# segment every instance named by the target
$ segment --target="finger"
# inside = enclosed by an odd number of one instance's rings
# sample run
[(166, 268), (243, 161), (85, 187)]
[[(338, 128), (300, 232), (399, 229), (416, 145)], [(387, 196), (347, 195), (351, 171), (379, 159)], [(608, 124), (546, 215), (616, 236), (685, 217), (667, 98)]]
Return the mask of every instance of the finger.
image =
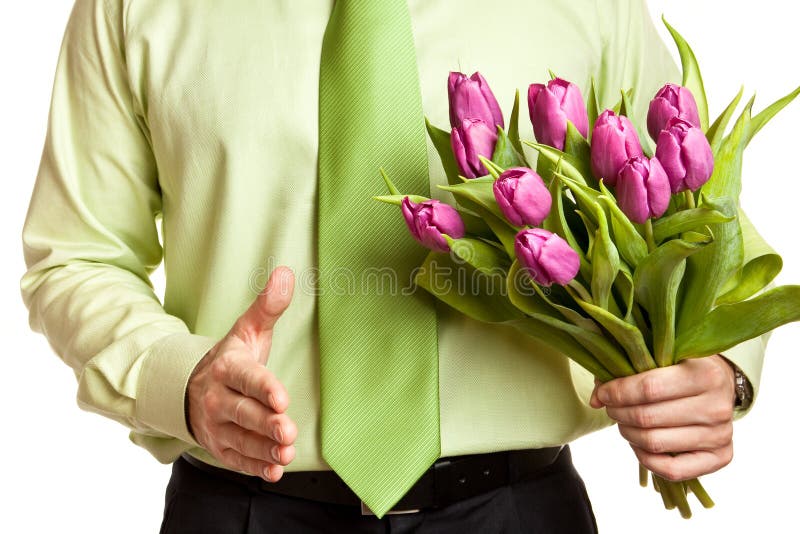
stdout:
[(645, 429), (623, 425), (618, 426), (619, 432), (630, 444), (650, 453), (658, 454), (671, 453), (679, 453), (704, 450), (710, 451), (722, 448), (731, 443), (733, 435), (733, 426), (731, 422), (714, 426), (696, 425), (684, 427)]
[(273, 373), (255, 361), (249, 360), (238, 360), (231, 364), (221, 379), (224, 384), (234, 390), (246, 396), (256, 399), (266, 406), (271, 408), (276, 412), (281, 413), (285, 411), (288, 406), (289, 400), (288, 393), (282, 383), (277, 379)]
[(262, 363), (266, 362), (269, 351), (272, 330), (280, 317), (288, 307), (292, 299), (294, 287), (294, 275), (288, 267), (278, 267), (272, 273), (264, 289), (256, 298), (247, 310), (239, 318), (232, 329), (232, 333), (239, 337), (249, 345), (259, 349), (257, 356)]
[(598, 398), (597, 394), (599, 387), (602, 383), (599, 380), (595, 379), (595, 383), (594, 388), (590, 397), (589, 403), (591, 407), (598, 409), (604, 406), (602, 402)]
[(270, 438), (281, 445), (291, 445), (297, 437), (297, 428), (294, 422), (284, 413), (277, 413), (253, 398), (232, 392), (225, 397), (220, 406), (220, 422), (231, 422), (240, 427)]
[(233, 423), (228, 423), (220, 426), (218, 439), (221, 445), (227, 448), (232, 448), (247, 457), (271, 463), (286, 465), (295, 458), (295, 447), (291, 445), (282, 445), (273, 440), (255, 432), (245, 429)]
[(606, 407), (607, 415), (620, 424), (642, 428), (680, 427), (695, 425), (708, 425), (712, 426), (728, 422), (733, 418), (733, 405), (725, 397), (710, 395), (700, 395), (650, 404), (622, 407)]
[(607, 382), (597, 387), (597, 397), (600, 403), (606, 406), (629, 406), (659, 402), (697, 395), (704, 391), (708, 388), (696, 379), (696, 375), (690, 367), (677, 365), (652, 370), (627, 377), (619, 378)]
[(269, 482), (275, 482), (280, 479), (283, 473), (283, 467), (279, 465), (248, 457), (231, 448), (227, 448), (220, 452), (221, 459), (228, 467), (244, 473), (260, 477)]
[(634, 451), (640, 463), (649, 470), (669, 480), (674, 481), (686, 480), (699, 477), (716, 471), (729, 464), (733, 456), (733, 446), (730, 444), (724, 448), (711, 451), (696, 451), (679, 454), (674, 456), (667, 454), (654, 454), (632, 445)]

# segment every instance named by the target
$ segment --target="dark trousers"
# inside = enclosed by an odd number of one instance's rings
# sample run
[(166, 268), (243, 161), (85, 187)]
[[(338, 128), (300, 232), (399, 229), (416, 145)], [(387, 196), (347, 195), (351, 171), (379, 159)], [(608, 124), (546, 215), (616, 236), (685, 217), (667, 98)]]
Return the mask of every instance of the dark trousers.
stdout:
[(165, 511), (160, 534), (240, 534), (349, 533), (492, 534), (498, 533), (569, 534), (592, 534), (598, 531), (584, 484), (572, 463), (569, 451), (566, 447), (554, 464), (540, 471), (536, 477), (499, 488), (442, 508), (407, 514), (386, 515), (381, 519), (371, 516), (362, 516), (359, 507), (329, 504), (267, 492), (205, 472), (180, 459), (173, 464), (172, 475), (166, 490)]

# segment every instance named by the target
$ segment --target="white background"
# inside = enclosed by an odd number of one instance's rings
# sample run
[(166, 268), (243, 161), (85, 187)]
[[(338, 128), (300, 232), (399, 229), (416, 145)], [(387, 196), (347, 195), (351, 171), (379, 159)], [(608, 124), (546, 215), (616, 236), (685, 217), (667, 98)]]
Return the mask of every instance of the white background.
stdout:
[[(44, 338), (30, 332), (17, 284), (24, 268), (19, 237), (44, 138), (54, 68), (71, 0), (34, 0), (0, 3), (0, 106), (0, 167), (5, 190), (0, 228), (0, 247), (6, 258), (0, 265), (0, 306), (3, 346), (0, 397), (3, 409), (0, 445), (2, 468), (0, 532), (157, 533), (170, 467), (158, 464), (148, 453), (128, 442), (126, 429), (114, 422), (80, 411), (75, 404), (76, 383), (72, 372), (52, 354)], [(718, 505), (709, 512), (698, 508), (692, 521), (682, 521), (675, 512), (665, 512), (654, 490), (638, 488), (635, 457), (614, 428), (583, 438), (573, 445), (575, 460), (592, 497), (601, 533), (649, 533), (786, 532), (795, 531), (800, 464), (794, 439), (800, 386), (800, 327), (793, 325), (778, 330), (771, 339), (759, 400), (749, 416), (736, 424), (734, 463), (703, 481)], [(742, 85), (758, 93), (757, 110), (800, 84), (800, 61), (794, 0), (729, 1), (693, 0), (649, 0), (654, 15), (664, 14), (690, 40), (701, 63), (714, 117)], [(752, 144), (747, 154), (742, 204), (756, 225), (783, 257), (786, 264), (779, 283), (800, 283), (800, 250), (796, 238), (800, 172), (797, 165), (800, 100), (771, 123)]]

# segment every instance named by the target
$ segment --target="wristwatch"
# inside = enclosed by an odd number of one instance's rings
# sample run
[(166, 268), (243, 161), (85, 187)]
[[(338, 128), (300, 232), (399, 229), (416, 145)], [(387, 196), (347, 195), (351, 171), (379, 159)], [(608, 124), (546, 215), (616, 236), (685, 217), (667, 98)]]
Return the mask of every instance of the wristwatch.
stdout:
[(737, 365), (733, 365), (735, 384), (735, 397), (734, 408), (737, 410), (744, 411), (748, 409), (752, 403), (753, 399), (753, 390), (752, 385), (749, 380)]

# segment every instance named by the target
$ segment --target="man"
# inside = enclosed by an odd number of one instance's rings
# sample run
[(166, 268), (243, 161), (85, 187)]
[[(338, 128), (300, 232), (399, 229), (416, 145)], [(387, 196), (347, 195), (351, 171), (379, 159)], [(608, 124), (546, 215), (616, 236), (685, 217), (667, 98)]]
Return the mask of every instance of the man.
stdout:
[[(677, 69), (651, 23), (643, 0), (512, 1), (487, 9), (482, 1), (384, 0), (380, 2), (288, 0), (265, 2), (77, 0), (67, 28), (56, 77), (47, 141), (23, 236), (28, 269), (21, 286), (34, 325), (78, 376), (78, 404), (129, 426), (132, 440), (164, 463), (174, 462), (162, 532), (384, 532), (594, 532), (596, 528), (586, 493), (563, 444), (615, 421), (643, 465), (674, 481), (715, 471), (731, 461), (735, 364), (757, 385), (764, 348), (757, 340), (726, 353), (608, 383), (590, 395), (593, 385), (562, 356), (504, 327), (479, 324), (447, 308), (419, 308), (433, 318), (434, 366), (434, 426), (414, 429), (419, 414), (402, 406), (380, 408), (386, 421), (404, 420), (410, 426), (391, 440), (380, 441), (392, 428), (352, 436), (348, 425), (363, 414), (331, 410), (345, 394), (362, 394), (378, 403), (406, 375), (335, 370), (330, 340), (343, 338), (357, 347), (388, 342), (395, 352), (366, 351), (343, 363), (356, 365), (376, 355), (387, 365), (403, 356), (412, 366), (421, 363), (397, 348), (398, 332), (419, 320), (416, 314), (383, 312), (359, 317), (385, 326), (377, 333), (333, 312), (316, 269), (333, 255), (319, 250), (348, 250), (352, 262), (367, 257), (355, 235), (365, 235), (354, 223), (337, 247), (322, 249), (329, 216), (327, 163), (332, 155), (359, 165), (373, 154), (357, 158), (331, 144), (359, 133), (331, 127), (330, 113), (374, 107), (361, 94), (338, 94), (342, 108), (324, 104), (338, 80), (329, 63), (337, 57), (339, 71), (365, 59), (335, 52), (338, 41), (363, 37), (357, 10), (391, 8), (392, 18), (369, 12), (381, 29), (370, 46), (387, 47), (387, 32), (399, 32), (383, 58), (390, 67), (408, 58), (400, 44), (415, 43), (414, 68), (398, 71), (398, 92), (365, 93), (383, 102), (386, 121), (409, 110), (392, 104), (402, 88), (419, 87), (422, 109), (435, 125), (448, 122), (444, 79), (458, 65), (481, 70), (501, 99), (545, 76), (548, 67), (585, 88), (594, 75), (605, 106), (616, 100), (617, 88), (634, 87), (637, 117), (644, 116), (648, 97), (667, 81), (677, 81)], [(168, 282), (163, 307), (153, 292), (148, 276), (163, 258)], [(349, 200), (358, 211), (382, 188), (376, 176)], [(446, 181), (434, 151), (428, 147), (431, 186)], [(428, 447), (421, 462), (402, 441), (413, 435)], [(384, 379), (384, 391), (352, 387), (353, 374), (364, 383)], [(416, 471), (385, 450), (406, 452)], [(411, 241), (405, 236), (392, 243), (405, 250)], [(161, 217), (163, 252), (155, 226)]]

